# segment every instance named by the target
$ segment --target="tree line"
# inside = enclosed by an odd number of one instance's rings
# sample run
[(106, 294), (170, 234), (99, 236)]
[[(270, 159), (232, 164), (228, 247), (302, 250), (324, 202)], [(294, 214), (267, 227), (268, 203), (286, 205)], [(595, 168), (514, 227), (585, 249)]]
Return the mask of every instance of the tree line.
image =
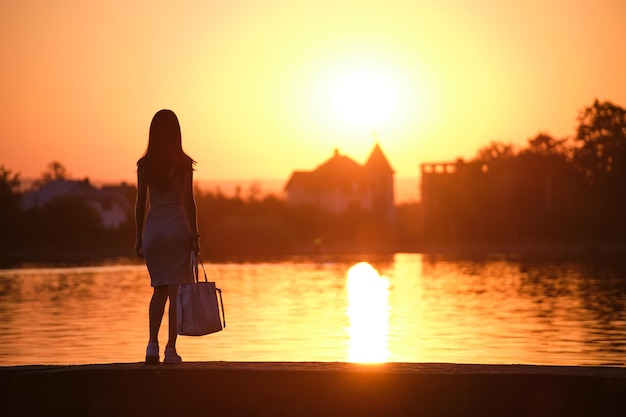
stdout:
[[(518, 150), (511, 144), (496, 141), (479, 150), (474, 158), (455, 163), (455, 173), (434, 175), (430, 184), (436, 189), (429, 195), (422, 195), (422, 201), (397, 205), (395, 222), (391, 224), (368, 213), (355, 210), (334, 215), (314, 206), (292, 206), (278, 196), (262, 194), (254, 183), (247, 194), (240, 192), (227, 196), (219, 190), (195, 190), (203, 256), (210, 258), (249, 257), (336, 252), (388, 252), (423, 248), (430, 244), (587, 243), (593, 242), (626, 243), (626, 195), (623, 190), (626, 179), (626, 110), (612, 103), (597, 101), (580, 111), (575, 136), (556, 139), (547, 133), (539, 133)], [(131, 256), (134, 237), (134, 188), (129, 186), (127, 222), (113, 229), (104, 228), (96, 211), (82, 201), (71, 198), (60, 198), (38, 209), (22, 210), (19, 203), (24, 193), (20, 175), (0, 165), (0, 264), (16, 259), (71, 259), (98, 256)], [(52, 162), (30, 188), (37, 189), (54, 180), (68, 179), (69, 175), (62, 163)]]
[[(216, 259), (270, 257), (298, 254), (324, 253), (329, 250), (346, 252), (390, 250), (393, 226), (367, 213), (355, 210), (336, 215), (314, 206), (292, 206), (277, 195), (263, 193), (258, 184), (252, 184), (247, 192), (238, 189), (234, 195), (225, 195), (221, 190), (202, 190), (196, 186), (194, 192), (197, 208), (202, 256)], [(0, 165), (0, 264), (29, 260), (61, 260), (76, 261), (115, 256), (132, 257), (135, 232), (134, 218), (135, 186), (125, 186), (128, 211), (126, 215), (127, 221), (115, 228), (105, 228), (96, 210), (79, 198), (61, 197), (41, 206), (27, 210), (20, 207), (20, 201), (25, 193), (19, 175)], [(64, 166), (56, 161), (51, 163), (27, 191), (34, 191), (53, 181), (71, 179)], [(387, 245), (383, 249), (380, 238)]]
[(428, 219), (421, 231), (420, 240), (427, 242), (513, 243), (566, 243), (571, 244), (626, 243), (626, 195), (623, 190), (626, 183), (626, 110), (609, 102), (596, 101), (579, 112), (576, 134), (572, 137), (557, 139), (546, 133), (540, 133), (528, 140), (528, 145), (519, 149), (502, 142), (494, 142), (478, 151), (476, 157), (466, 162), (458, 161), (453, 175), (433, 175), (435, 182), (440, 181), (433, 201), (423, 200), (423, 215)]

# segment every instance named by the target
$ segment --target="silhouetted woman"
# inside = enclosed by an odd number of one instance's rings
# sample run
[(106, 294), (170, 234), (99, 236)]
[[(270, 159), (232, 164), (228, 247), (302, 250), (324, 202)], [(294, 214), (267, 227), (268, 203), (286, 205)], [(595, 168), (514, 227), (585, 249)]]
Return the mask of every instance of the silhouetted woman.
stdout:
[[(146, 363), (159, 363), (158, 335), (167, 301), (169, 298), (169, 337), (164, 353), (164, 363), (177, 364), (183, 361), (176, 351), (177, 323), (176, 317), (178, 285), (189, 279), (191, 252), (199, 253), (195, 200), (193, 196), (193, 166), (196, 162), (183, 152), (180, 126), (176, 115), (170, 110), (160, 110), (153, 118), (150, 126), (148, 146), (144, 155), (137, 163), (137, 197), (135, 213), (136, 223), (136, 236), (135, 251), (138, 256), (144, 258), (150, 275), (153, 292), (149, 307), (149, 341), (146, 352)], [(146, 217), (147, 200), (150, 201)]]

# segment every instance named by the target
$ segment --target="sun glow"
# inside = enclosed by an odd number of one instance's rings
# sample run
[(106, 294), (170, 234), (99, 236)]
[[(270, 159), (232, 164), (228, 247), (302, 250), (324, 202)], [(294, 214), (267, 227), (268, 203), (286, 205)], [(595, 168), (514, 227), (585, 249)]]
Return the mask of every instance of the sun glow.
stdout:
[(347, 313), (350, 323), (348, 330), (349, 340), (348, 360), (352, 362), (369, 363), (378, 363), (387, 361), (390, 354), (387, 344), (388, 340), (390, 308), (388, 302), (389, 288), (389, 282), (387, 278), (382, 276), (369, 264), (364, 261), (351, 267), (347, 274), (348, 306)]
[(344, 121), (357, 126), (374, 129), (391, 117), (395, 110), (397, 101), (397, 91), (389, 79), (378, 73), (365, 71), (360, 71), (347, 74), (337, 80), (333, 88), (332, 101), (333, 108)]

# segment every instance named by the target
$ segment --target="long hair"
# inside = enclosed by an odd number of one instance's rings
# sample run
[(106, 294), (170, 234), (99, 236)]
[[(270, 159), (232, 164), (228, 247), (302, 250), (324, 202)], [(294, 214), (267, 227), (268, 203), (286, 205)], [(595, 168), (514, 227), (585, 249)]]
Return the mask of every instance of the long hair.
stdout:
[(143, 169), (149, 179), (153, 180), (156, 186), (160, 188), (168, 186), (172, 178), (179, 174), (193, 169), (195, 162), (192, 158), (185, 154), (182, 148), (182, 138), (180, 126), (178, 119), (174, 112), (170, 110), (164, 109), (157, 112), (152, 119), (149, 132), (149, 137), (147, 149), (143, 156), (137, 163), (139, 169)]

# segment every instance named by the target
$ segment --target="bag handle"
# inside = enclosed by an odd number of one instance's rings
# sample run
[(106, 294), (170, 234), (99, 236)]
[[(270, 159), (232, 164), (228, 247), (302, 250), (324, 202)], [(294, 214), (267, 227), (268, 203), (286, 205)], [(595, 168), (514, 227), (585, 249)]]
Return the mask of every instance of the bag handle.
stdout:
[(198, 258), (196, 254), (192, 251), (191, 252), (190, 260), (190, 264), (189, 268), (191, 273), (191, 282), (194, 283), (198, 283), (198, 265), (197, 260)]
[[(202, 267), (203, 272), (204, 276), (205, 282), (208, 282), (206, 271), (203, 263), (201, 258), (197, 255), (197, 260), (199, 260)], [(197, 267), (197, 261), (196, 263), (196, 269)], [(199, 279), (198, 280), (199, 282)]]
[(224, 329), (226, 327), (226, 323), (224, 310), (224, 306), (222, 296), (222, 290), (218, 288), (216, 288), (218, 294), (219, 294), (221, 310), (222, 314), (222, 319)]
[[(195, 260), (195, 277), (196, 283), (199, 282), (197, 261), (199, 260), (202, 267), (205, 282), (208, 282), (208, 280), (205, 268), (201, 258), (192, 251), (192, 256)], [(225, 329), (226, 325), (224, 306), (222, 296), (222, 290), (216, 287), (216, 290), (219, 295), (223, 326)]]

